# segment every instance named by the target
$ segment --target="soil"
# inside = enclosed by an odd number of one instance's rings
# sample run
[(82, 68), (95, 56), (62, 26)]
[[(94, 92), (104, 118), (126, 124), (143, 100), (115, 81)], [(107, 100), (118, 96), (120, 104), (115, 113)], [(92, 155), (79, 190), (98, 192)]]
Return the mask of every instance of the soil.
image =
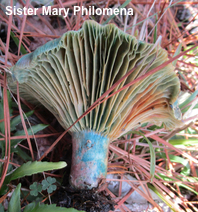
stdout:
[(79, 210), (83, 210), (87, 212), (108, 212), (112, 210), (113, 212), (115, 203), (112, 201), (110, 196), (108, 196), (103, 192), (97, 192), (97, 190), (85, 190), (79, 191), (75, 190), (68, 186), (69, 187), (60, 187), (57, 192), (54, 198), (53, 200), (52, 198), (53, 203), (56, 203), (58, 207), (59, 206), (69, 208), (73, 207), (74, 208)]

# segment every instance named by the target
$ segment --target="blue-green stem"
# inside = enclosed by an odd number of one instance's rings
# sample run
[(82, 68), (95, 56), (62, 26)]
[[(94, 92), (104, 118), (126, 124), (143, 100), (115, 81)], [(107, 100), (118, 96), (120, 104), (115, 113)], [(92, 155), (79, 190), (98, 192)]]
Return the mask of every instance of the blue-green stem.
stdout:
[(98, 186), (101, 179), (106, 177), (107, 169), (108, 152), (109, 144), (109, 139), (95, 132), (91, 131), (83, 131), (79, 132), (72, 133), (72, 162), (70, 178), (70, 184), (74, 187), (78, 189), (91, 189)]

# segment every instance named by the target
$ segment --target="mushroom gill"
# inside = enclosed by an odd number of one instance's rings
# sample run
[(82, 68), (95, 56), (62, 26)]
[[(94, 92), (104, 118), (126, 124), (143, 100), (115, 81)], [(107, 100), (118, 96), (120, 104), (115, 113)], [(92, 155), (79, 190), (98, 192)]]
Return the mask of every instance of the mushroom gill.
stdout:
[[(134, 68), (133, 72), (118, 85), (111, 93), (116, 91), (128, 83), (147, 73), (167, 60), (167, 52), (158, 45), (151, 44), (139, 41), (134, 37), (125, 33), (112, 24), (102, 26), (93, 21), (85, 21), (83, 27), (78, 31), (70, 31), (64, 34), (61, 38), (51, 41), (40, 47), (35, 51), (22, 57), (11, 69), (12, 77), (8, 75), (8, 84), (12, 91), (16, 94), (16, 82), (11, 79), (16, 79), (19, 83), (20, 96), (30, 102), (44, 105), (48, 110), (52, 112), (62, 126), (66, 129), (74, 123), (98, 98), (128, 72)], [(80, 189), (97, 187), (99, 180), (106, 176), (107, 168), (108, 147), (110, 142), (124, 134), (128, 131), (137, 127), (144, 123), (151, 122), (157, 125), (164, 124), (167, 128), (171, 128), (180, 123), (175, 117), (170, 105), (176, 101), (180, 88), (179, 80), (174, 72), (174, 67), (170, 64), (160, 70), (137, 82), (131, 86), (114, 95), (99, 105), (72, 127), (70, 131), (72, 135), (73, 145), (71, 176), (71, 184), (75, 187)]]

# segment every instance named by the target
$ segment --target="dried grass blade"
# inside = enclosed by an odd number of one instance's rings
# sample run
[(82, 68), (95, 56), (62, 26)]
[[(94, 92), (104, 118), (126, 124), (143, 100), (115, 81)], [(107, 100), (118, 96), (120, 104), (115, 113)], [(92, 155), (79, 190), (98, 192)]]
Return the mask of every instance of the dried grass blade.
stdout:
[(25, 122), (22, 109), (21, 106), (20, 100), (19, 89), (19, 85), (17, 81), (17, 98), (19, 111), (21, 118), (22, 123), (25, 133), (28, 143), (32, 159), (34, 162), (34, 155), (32, 146), (29, 135), (28, 134), (27, 128)]

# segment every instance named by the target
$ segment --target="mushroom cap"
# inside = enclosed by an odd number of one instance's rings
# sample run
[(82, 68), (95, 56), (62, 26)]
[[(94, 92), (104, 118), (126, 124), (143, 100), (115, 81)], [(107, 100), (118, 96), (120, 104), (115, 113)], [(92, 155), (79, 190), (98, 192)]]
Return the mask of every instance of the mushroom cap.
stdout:
[[(93, 21), (85, 21), (80, 31), (70, 31), (64, 34), (58, 39), (51, 41), (40, 47), (35, 51), (22, 57), (11, 69), (12, 77), (8, 75), (8, 84), (12, 91), (16, 93), (16, 80), (14, 83), (12, 78), (16, 79), (19, 83), (20, 96), (28, 101), (36, 104), (40, 103), (53, 113), (61, 125), (66, 129), (74, 123), (98, 98), (122, 77), (133, 68), (137, 66), (132, 73), (119, 84), (111, 93), (116, 91), (128, 83), (147, 73), (156, 67), (168, 60), (167, 56), (167, 52), (158, 45), (151, 44), (137, 40), (135, 37), (125, 33), (113, 24), (103, 26)], [(181, 122), (174, 117), (174, 113), (170, 105), (175, 102), (180, 90), (180, 85), (179, 80), (175, 73), (172, 64), (170, 64), (111, 97), (99, 105), (72, 127), (70, 132), (77, 132), (85, 130), (92, 130), (112, 140), (139, 126), (144, 123), (151, 122), (157, 125), (163, 124), (168, 128), (172, 128)]]

